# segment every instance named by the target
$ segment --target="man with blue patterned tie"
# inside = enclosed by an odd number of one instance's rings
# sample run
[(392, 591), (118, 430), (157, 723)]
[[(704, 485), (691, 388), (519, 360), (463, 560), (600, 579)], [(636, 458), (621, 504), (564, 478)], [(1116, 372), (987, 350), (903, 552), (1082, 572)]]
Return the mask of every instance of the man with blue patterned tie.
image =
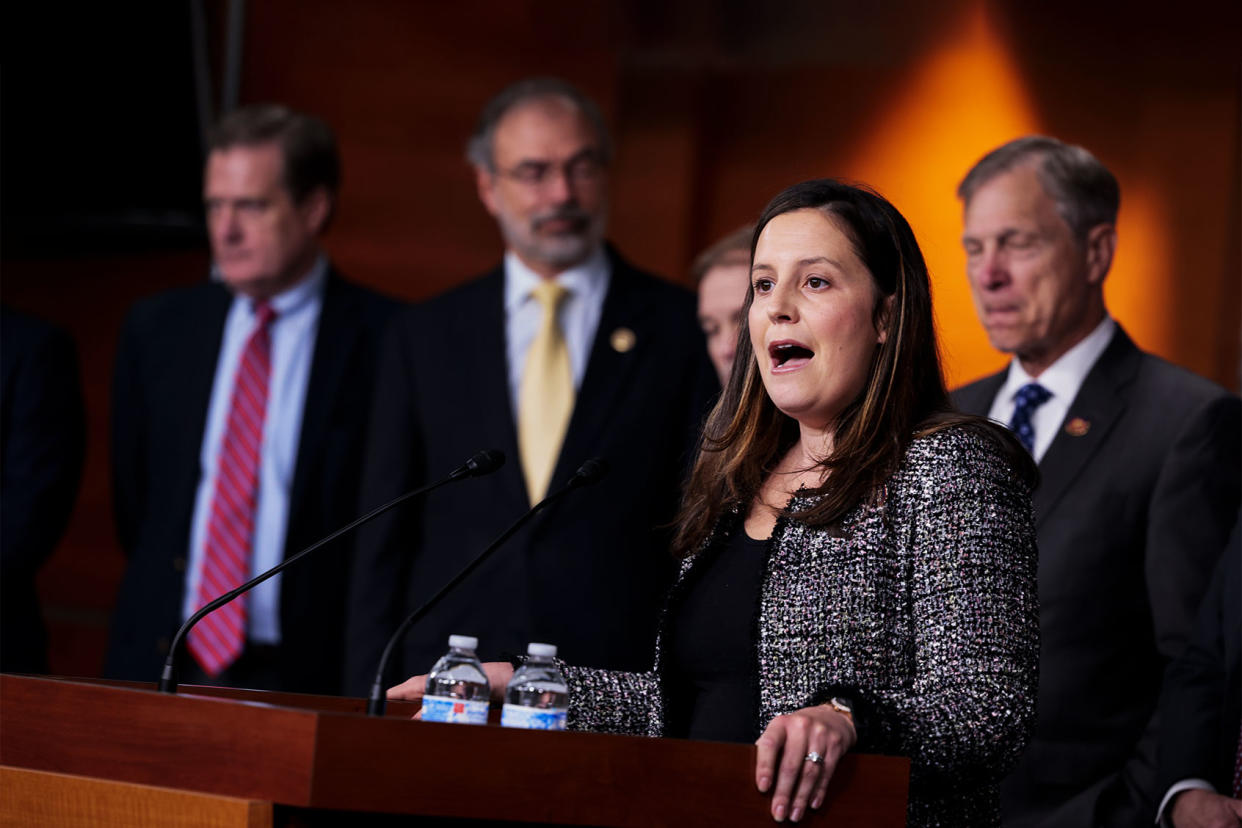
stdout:
[(975, 165), (961, 183), (967, 272), (977, 312), (994, 347), (1014, 357), (1007, 369), (956, 391), (958, 407), (1008, 424), (1037, 459), (1043, 479), (1034, 499), (1040, 555), (1041, 670), (1036, 733), (1023, 759), (1001, 788), (1005, 826), (1137, 826), (1153, 822), (1156, 806), (1156, 706), (1164, 667), (1183, 647), (1201, 596), (1237, 512), (1242, 473), (1239, 467), (1240, 400), (1216, 385), (1140, 350), (1105, 309), (1103, 285), (1114, 255), (1120, 191), (1115, 177), (1088, 151), (1045, 136), (1028, 136), (994, 149)]

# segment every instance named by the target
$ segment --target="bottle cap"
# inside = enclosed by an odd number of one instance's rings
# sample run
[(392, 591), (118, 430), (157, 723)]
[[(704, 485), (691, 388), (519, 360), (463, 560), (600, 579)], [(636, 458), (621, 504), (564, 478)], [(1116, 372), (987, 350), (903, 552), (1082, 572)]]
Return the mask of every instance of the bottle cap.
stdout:
[(544, 657), (555, 657), (557, 653), (557, 649), (556, 645), (532, 642), (528, 646), (527, 654), (531, 656)]
[(456, 635), (449, 636), (449, 646), (452, 648), (476, 650), (478, 645), (478, 640), (476, 636)]

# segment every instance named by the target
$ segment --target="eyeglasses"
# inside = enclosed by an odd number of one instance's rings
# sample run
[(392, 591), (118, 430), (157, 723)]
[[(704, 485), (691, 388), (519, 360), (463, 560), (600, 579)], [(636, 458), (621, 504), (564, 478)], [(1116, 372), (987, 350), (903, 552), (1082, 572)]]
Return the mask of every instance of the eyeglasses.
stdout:
[(602, 160), (596, 151), (586, 151), (562, 163), (547, 161), (525, 161), (507, 170), (498, 170), (497, 174), (511, 179), (522, 185), (534, 188), (541, 188), (556, 180), (558, 174), (563, 175), (567, 182), (578, 184), (595, 182), (602, 174), (604, 169)]

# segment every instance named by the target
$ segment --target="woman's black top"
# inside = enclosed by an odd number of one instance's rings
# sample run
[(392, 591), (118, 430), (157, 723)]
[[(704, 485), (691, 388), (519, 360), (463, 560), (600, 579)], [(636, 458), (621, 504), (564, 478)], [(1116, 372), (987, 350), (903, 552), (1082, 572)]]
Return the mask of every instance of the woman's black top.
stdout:
[(757, 726), (756, 622), (759, 598), (770, 542), (748, 537), (741, 524), (710, 560), (703, 561), (680, 599), (670, 608), (666, 665), (667, 735), (711, 741), (752, 742), (758, 737)]

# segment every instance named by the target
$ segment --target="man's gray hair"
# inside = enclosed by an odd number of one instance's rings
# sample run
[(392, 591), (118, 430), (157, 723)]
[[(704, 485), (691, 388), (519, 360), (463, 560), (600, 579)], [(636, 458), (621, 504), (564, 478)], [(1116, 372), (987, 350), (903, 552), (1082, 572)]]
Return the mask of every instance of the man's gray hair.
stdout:
[(571, 84), (561, 79), (549, 77), (537, 77), (521, 80), (507, 87), (489, 101), (483, 109), (474, 130), (467, 143), (466, 158), (472, 164), (494, 173), (493, 139), (497, 125), (508, 112), (520, 104), (539, 99), (561, 98), (573, 105), (587, 120), (598, 135), (601, 163), (608, 164), (612, 157), (612, 143), (602, 113), (594, 102)]
[(1013, 140), (989, 152), (974, 165), (958, 186), (957, 195), (967, 205), (979, 188), (997, 176), (1028, 162), (1037, 162), (1036, 172), (1045, 191), (1055, 202), (1057, 211), (1080, 242), (1084, 242), (1091, 228), (1098, 225), (1115, 223), (1120, 203), (1120, 188), (1114, 175), (1091, 153), (1083, 147), (1067, 144), (1054, 138), (1040, 135), (1032, 135)]

